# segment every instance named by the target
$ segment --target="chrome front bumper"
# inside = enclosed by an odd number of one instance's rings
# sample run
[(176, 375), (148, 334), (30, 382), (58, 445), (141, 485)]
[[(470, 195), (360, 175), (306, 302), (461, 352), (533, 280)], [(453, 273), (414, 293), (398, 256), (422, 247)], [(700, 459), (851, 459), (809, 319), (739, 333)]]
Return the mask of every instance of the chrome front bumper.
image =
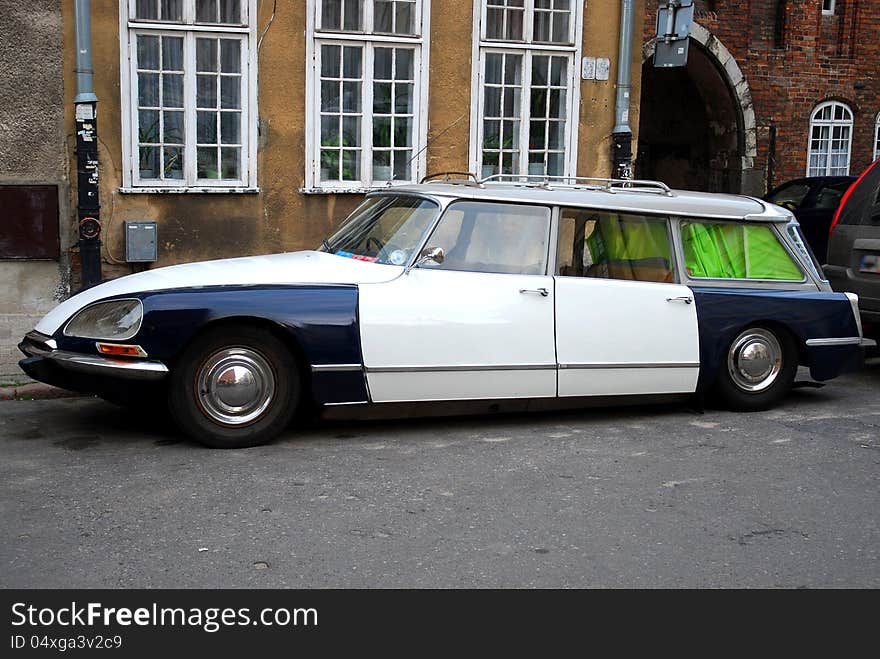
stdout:
[(35, 331), (28, 333), (18, 347), (27, 357), (39, 357), (50, 361), (63, 370), (87, 374), (132, 380), (152, 381), (164, 379), (170, 371), (166, 365), (158, 361), (120, 359), (58, 350), (56, 341)]

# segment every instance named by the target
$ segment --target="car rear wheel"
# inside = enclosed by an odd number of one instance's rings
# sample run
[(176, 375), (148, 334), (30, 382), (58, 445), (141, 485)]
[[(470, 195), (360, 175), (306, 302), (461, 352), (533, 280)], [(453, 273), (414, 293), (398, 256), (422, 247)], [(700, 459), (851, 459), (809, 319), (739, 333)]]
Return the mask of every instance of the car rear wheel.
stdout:
[(756, 325), (740, 332), (729, 346), (716, 383), (716, 392), (725, 406), (735, 411), (756, 411), (768, 409), (774, 406), (790, 391), (797, 369), (797, 351), (792, 338), (787, 332)]
[(296, 360), (284, 344), (271, 333), (262, 329), (243, 325), (220, 327), (197, 338), (188, 348), (173, 370), (169, 396), (169, 406), (176, 421), (183, 431), (201, 443), (214, 448), (242, 448), (266, 443), (283, 431), (295, 413), (301, 392), (300, 380)]

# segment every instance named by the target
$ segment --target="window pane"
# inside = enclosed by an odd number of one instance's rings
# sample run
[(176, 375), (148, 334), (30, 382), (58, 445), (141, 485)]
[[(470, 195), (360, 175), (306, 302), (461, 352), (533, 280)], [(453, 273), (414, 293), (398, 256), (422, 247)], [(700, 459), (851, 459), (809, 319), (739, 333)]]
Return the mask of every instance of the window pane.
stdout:
[(141, 179), (157, 179), (160, 177), (159, 156), (158, 158), (159, 148), (154, 146), (142, 147), (139, 148), (139, 175)]
[(474, 272), (539, 275), (545, 272), (550, 223), (550, 210), (544, 207), (477, 202), (456, 202), (449, 207), (428, 241), (428, 246), (443, 248), (446, 258), (442, 264), (426, 265), (432, 269), (461, 270)]
[(373, 146), (379, 148), (391, 146), (391, 117), (375, 117), (373, 121)]
[(757, 225), (687, 222), (681, 222), (681, 232), (686, 268), (690, 277), (701, 278), (784, 280), (795, 281), (802, 279), (802, 273), (769, 227)]
[(377, 0), (374, 7), (374, 30), (378, 32), (393, 33), (393, 20), (394, 12), (393, 7), (394, 3)]
[(142, 20), (158, 20), (158, 0), (137, 0), (136, 4), (135, 17)]
[(392, 83), (374, 83), (373, 88), (373, 112), (380, 114), (390, 114), (392, 110)]
[(360, 180), (360, 151), (348, 150), (343, 150), (341, 166), (342, 170), (342, 180), (347, 181), (356, 181)]
[(197, 150), (197, 177), (203, 179), (218, 179), (220, 176), (218, 165), (218, 155), (217, 148), (213, 147), (199, 147)]
[(217, 39), (212, 39), (200, 38), (196, 40), (196, 70), (200, 72), (216, 72), (218, 69), (217, 54)]
[(184, 140), (184, 117), (183, 112), (166, 112), (163, 112), (163, 142), (167, 144), (183, 144)]
[(147, 73), (138, 73), (138, 100), (139, 106), (154, 107), (159, 107), (159, 74)]
[(321, 116), (321, 146), (339, 146), (339, 118), (335, 115), (331, 116)]
[(219, 22), (226, 24), (241, 24), (241, 19), (240, 0), (220, 0), (220, 11)]
[(374, 150), (373, 155), (373, 161), (372, 176), (374, 181), (388, 181), (392, 179), (391, 156), (391, 152), (384, 150)]
[(241, 42), (236, 39), (222, 39), (220, 42), (220, 71), (226, 73), (239, 73), (241, 70)]
[(413, 80), (413, 69), (414, 51), (410, 49), (398, 48), (395, 51), (395, 79), (400, 80)]
[(218, 14), (218, 0), (196, 0), (196, 22), (213, 23), (217, 22)]
[(183, 147), (163, 147), (163, 156), (164, 178), (169, 179), (183, 179), (184, 156), (183, 151)]
[(182, 4), (183, 0), (161, 0), (161, 16), (163, 21), (173, 21), (178, 22), (182, 20)]
[(343, 95), (343, 112), (361, 112), (361, 83), (353, 81), (345, 81), (342, 83)]
[(241, 144), (241, 113), (237, 112), (222, 112), (220, 115), (220, 123), (221, 143), (226, 144)]
[(199, 75), (196, 77), (197, 89), (197, 107), (202, 108), (217, 108), (217, 77), (212, 75)]
[(328, 81), (321, 81), (321, 110), (324, 112), (336, 112), (340, 110), (340, 83), (334, 80)]
[(374, 48), (374, 77), (379, 80), (392, 80), (392, 75), (393, 49), (389, 48)]
[(183, 75), (179, 74), (162, 74), (162, 103), (163, 107), (183, 108)]
[(395, 3), (395, 21), (394, 32), (398, 34), (414, 34), (415, 3), (408, 1), (399, 1)]
[(140, 110), (138, 113), (139, 118), (138, 127), (138, 139), (139, 143), (159, 143), (159, 111), (155, 110)]
[(360, 79), (362, 76), (362, 47), (345, 47), (343, 50), (343, 77), (349, 79)]
[(342, 0), (322, 0), (321, 11), (321, 27), (324, 29), (341, 29), (341, 10)]
[(350, 31), (358, 31), (362, 30), (362, 8), (363, 0), (343, 0), (343, 29)]
[(341, 46), (325, 45), (321, 49), (321, 77), (326, 78), (340, 78), (340, 60)]
[(221, 155), (221, 178), (226, 179), (238, 179), (241, 177), (240, 168), (240, 147), (225, 147), (220, 149)]
[(237, 77), (232, 77), (222, 76), (220, 86), (221, 90), (220, 107), (228, 109), (237, 109), (241, 107), (240, 100), (240, 82), (241, 78)]
[(563, 276), (607, 278), (637, 281), (670, 282), (674, 280), (667, 222), (662, 218), (596, 212), (591, 209), (562, 209), (560, 217), (557, 272)]
[(413, 111), (413, 84), (397, 83), (395, 86), (395, 113), (400, 114), (411, 114)]
[(197, 142), (200, 144), (217, 144), (217, 112), (197, 112)]
[(340, 180), (339, 169), (339, 150), (322, 150), (320, 160), (320, 177), (321, 181), (336, 180)]
[(138, 35), (137, 38), (137, 63), (138, 69), (145, 70), (159, 70), (159, 37)]
[(170, 70), (183, 71), (183, 38), (179, 37), (162, 37), (162, 70)]

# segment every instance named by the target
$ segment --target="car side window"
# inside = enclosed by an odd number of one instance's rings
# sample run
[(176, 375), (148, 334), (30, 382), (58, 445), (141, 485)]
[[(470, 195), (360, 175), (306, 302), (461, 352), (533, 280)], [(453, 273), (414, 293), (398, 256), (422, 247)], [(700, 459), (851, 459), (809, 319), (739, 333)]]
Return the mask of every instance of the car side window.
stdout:
[(815, 208), (822, 209), (836, 209), (843, 195), (851, 185), (851, 181), (842, 181), (824, 185), (819, 192), (816, 199)]
[(441, 265), (432, 261), (419, 266), (433, 269), (508, 274), (542, 275), (546, 272), (551, 213), (549, 207), (498, 203), (462, 201), (451, 204), (446, 211), (426, 244), (428, 248), (443, 248), (444, 259)]
[(810, 185), (806, 183), (791, 183), (781, 187), (767, 196), (767, 201), (793, 210), (799, 207), (804, 200), (810, 190)]
[(674, 282), (668, 223), (665, 218), (603, 212), (588, 209), (562, 208), (560, 214), (557, 270), (559, 275), (566, 276), (604, 278), (653, 282)]
[(680, 226), (685, 265), (688, 275), (693, 278), (801, 281), (804, 277), (803, 273), (783, 246), (769, 226), (752, 224), (690, 221), (682, 221)]

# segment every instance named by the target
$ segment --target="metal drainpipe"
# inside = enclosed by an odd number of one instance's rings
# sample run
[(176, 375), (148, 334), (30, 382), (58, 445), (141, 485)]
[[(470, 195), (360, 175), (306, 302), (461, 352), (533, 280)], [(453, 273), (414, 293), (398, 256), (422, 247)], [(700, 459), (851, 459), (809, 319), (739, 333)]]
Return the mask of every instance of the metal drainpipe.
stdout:
[(621, 9), (619, 35), (618, 70), (615, 115), (615, 124), (612, 134), (612, 146), (613, 178), (628, 179), (633, 178), (632, 163), (632, 131), (629, 125), (630, 105), (632, 49), (634, 25), (634, 0), (621, 0)]
[(98, 99), (93, 89), (93, 76), (91, 46), (90, 0), (75, 0), (75, 24), (77, 93), (74, 100), (75, 108), (77, 171), (79, 246), (80, 255), (82, 286), (87, 288), (101, 282), (100, 223), (97, 116), (96, 107)]

